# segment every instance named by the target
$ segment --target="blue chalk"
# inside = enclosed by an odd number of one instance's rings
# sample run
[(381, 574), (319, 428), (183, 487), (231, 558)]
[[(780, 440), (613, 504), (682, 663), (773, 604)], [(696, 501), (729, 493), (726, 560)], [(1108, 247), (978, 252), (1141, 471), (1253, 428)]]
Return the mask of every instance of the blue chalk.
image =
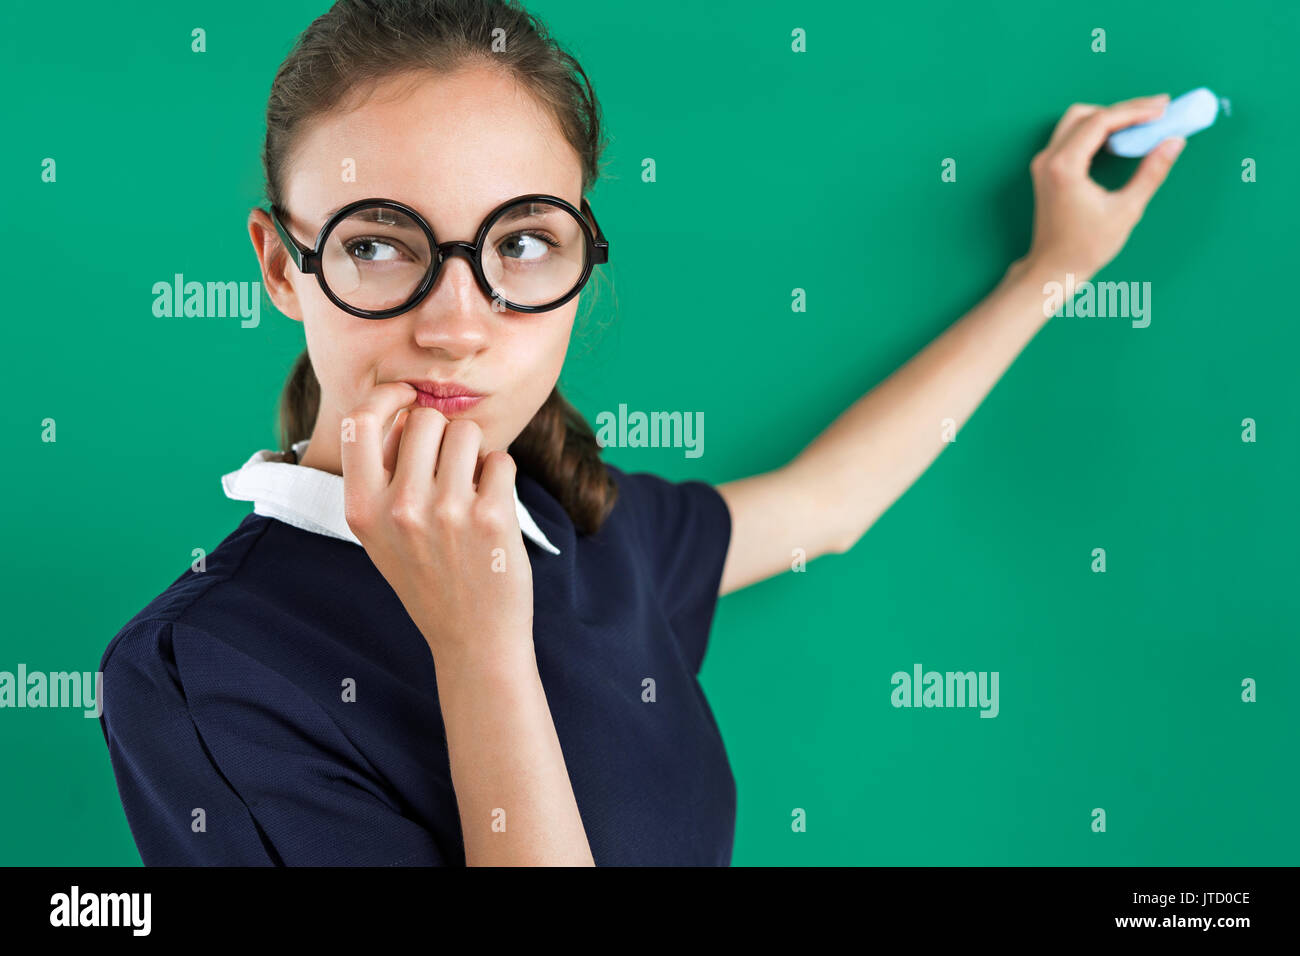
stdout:
[(1215, 121), (1220, 102), (1211, 90), (1202, 86), (1172, 100), (1158, 119), (1118, 131), (1107, 138), (1106, 149), (1113, 154), (1126, 157), (1144, 156), (1165, 139), (1171, 137), (1187, 137), (1212, 125)]

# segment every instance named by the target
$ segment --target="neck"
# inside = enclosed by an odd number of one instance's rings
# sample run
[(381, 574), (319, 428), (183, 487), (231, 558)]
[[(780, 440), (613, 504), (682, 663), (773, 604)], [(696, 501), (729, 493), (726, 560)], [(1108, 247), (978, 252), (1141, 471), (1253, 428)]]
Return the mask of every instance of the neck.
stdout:
[(310, 444), (297, 464), (336, 475), (342, 476), (341, 453), (339, 439), (341, 422), (337, 421), (323, 423), (319, 415), (310, 437)]

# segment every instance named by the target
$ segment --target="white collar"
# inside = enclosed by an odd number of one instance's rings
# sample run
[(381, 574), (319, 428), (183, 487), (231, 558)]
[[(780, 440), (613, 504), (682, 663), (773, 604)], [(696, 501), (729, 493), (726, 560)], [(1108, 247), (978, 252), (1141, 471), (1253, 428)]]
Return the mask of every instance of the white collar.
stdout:
[[(293, 444), (293, 455), (264, 449), (254, 453), (241, 468), (222, 476), (222, 486), (227, 497), (235, 500), (254, 501), (254, 513), (275, 518), (298, 528), (360, 544), (345, 521), (343, 477), (291, 462), (300, 461), (310, 439)], [(516, 486), (514, 493), (517, 515), (522, 532), (542, 548), (557, 556), (561, 552), (546, 537), (519, 498)]]

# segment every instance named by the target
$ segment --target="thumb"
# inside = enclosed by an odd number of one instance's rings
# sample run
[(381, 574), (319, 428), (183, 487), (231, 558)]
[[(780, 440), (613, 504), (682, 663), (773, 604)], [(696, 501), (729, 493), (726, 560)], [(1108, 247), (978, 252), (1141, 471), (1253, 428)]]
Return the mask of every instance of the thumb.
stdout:
[(1163, 182), (1186, 142), (1184, 138), (1174, 137), (1164, 141), (1155, 149), (1148, 153), (1128, 183), (1120, 190), (1120, 194), (1130, 201), (1138, 210), (1143, 210)]

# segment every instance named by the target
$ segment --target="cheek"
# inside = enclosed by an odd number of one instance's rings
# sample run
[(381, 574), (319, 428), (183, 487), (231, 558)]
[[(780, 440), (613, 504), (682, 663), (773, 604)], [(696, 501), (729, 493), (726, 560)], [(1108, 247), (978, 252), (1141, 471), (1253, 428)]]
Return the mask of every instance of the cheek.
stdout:
[(554, 313), (521, 318), (498, 343), (503, 360), (497, 368), (497, 380), (503, 384), (499, 393), (504, 400), (501, 404), (502, 420), (493, 424), (505, 428), (497, 447), (504, 448), (526, 427), (556, 385), (566, 355), (576, 310), (565, 308)]
[(529, 400), (537, 396), (536, 405), (546, 398), (559, 376), (569, 344), (574, 318), (574, 310), (567, 308), (554, 313), (536, 316), (522, 323), (513, 327), (505, 349), (509, 357), (509, 380), (519, 383), (522, 398), (525, 391)]
[(365, 386), (374, 382), (374, 370), (385, 355), (391, 355), (399, 344), (399, 331), (394, 325), (360, 319), (338, 310), (318, 289), (319, 301), (312, 300), (306, 309), (304, 324), (307, 344), (316, 376), (322, 390), (332, 395), (336, 403), (356, 399)]

